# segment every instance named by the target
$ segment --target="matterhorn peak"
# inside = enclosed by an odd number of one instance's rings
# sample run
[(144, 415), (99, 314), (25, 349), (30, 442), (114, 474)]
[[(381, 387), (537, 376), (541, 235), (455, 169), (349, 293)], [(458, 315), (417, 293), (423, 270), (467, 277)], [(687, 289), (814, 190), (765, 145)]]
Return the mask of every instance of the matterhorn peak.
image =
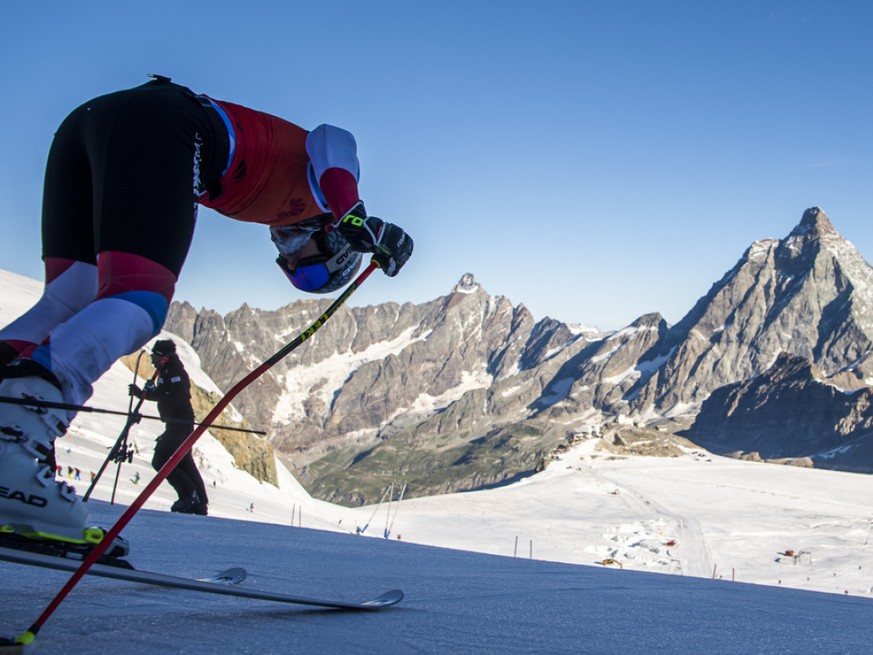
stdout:
[(460, 278), (459, 282), (455, 286), (453, 291), (456, 293), (472, 293), (480, 289), (480, 285), (476, 281), (474, 275), (470, 273), (466, 273)]
[(805, 211), (801, 220), (797, 227), (793, 230), (789, 236), (794, 236), (815, 235), (820, 236), (837, 234), (836, 231), (825, 212), (818, 207), (812, 207)]

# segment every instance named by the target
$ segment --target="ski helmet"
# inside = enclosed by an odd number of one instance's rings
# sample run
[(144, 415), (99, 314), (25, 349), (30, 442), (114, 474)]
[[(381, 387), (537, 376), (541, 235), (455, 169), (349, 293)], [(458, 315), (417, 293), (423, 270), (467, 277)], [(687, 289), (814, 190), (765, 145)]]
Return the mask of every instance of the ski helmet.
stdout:
[(164, 340), (159, 340), (154, 343), (152, 349), (152, 355), (165, 356), (176, 352), (176, 344), (171, 340), (168, 339)]

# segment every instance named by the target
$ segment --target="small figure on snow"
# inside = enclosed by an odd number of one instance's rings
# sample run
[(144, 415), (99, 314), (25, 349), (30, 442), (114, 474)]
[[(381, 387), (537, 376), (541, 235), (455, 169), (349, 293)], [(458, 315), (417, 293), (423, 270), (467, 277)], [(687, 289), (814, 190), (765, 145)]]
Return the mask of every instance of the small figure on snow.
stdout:
[[(157, 371), (156, 383), (148, 382), (143, 390), (134, 384), (129, 385), (130, 395), (157, 402), (158, 412), (166, 427), (164, 432), (157, 437), (152, 463), (154, 470), (160, 470), (194, 429), (195, 417), (190, 397), (190, 379), (176, 352), (176, 346), (172, 340), (167, 339), (154, 342), (151, 354), (152, 363)], [(189, 451), (166, 479), (176, 492), (179, 499), (170, 507), (173, 512), (208, 515), (208, 498), (203, 480)]]
[[(45, 284), (43, 295), (31, 309), (0, 331), (1, 397), (30, 398), (81, 406), (92, 394), (92, 385), (118, 358), (141, 347), (161, 331), (192, 238), (199, 203), (233, 219), (265, 225), (280, 254), (276, 261), (295, 288), (312, 293), (333, 292), (350, 282), (365, 253), (369, 253), (387, 276), (396, 276), (413, 252), (413, 240), (398, 226), (367, 214), (358, 192), (359, 167), (354, 136), (342, 129), (323, 124), (310, 131), (274, 116), (199, 94), (157, 75), (147, 84), (92, 99), (73, 111), (56, 131), (47, 162), (43, 199), (42, 225)], [(26, 504), (7, 497), (0, 498), (0, 524), (21, 524), (71, 540), (81, 539), (88, 519), (87, 509), (68, 484), (52, 481), (54, 441), (67, 431), (76, 409), (0, 403), (0, 437), (4, 442), (0, 473), (3, 485), (45, 499), (46, 503)]]

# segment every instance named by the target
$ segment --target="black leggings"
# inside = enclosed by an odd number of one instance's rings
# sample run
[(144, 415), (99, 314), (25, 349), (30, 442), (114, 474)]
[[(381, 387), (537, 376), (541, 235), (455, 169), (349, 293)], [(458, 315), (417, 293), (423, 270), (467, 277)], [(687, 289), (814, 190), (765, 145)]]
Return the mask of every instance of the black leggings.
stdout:
[(210, 180), (219, 178), (227, 157), (226, 133), (222, 135), (214, 118), (189, 89), (160, 79), (135, 88), (101, 96), (74, 110), (59, 127), (51, 147), (46, 170), (43, 204), (42, 232), (44, 256), (94, 263), (100, 251), (113, 250), (141, 255), (166, 267), (178, 278), (192, 239), (197, 210), (197, 197)]
[[(192, 491), (196, 491), (202, 503), (209, 503), (204, 483), (194, 461), (191, 451), (189, 451), (176, 467), (167, 477), (167, 481), (173, 488), (180, 499), (190, 496)], [(157, 471), (171, 458), (181, 444), (192, 433), (193, 423), (189, 425), (180, 425), (174, 424), (168, 427), (166, 431), (157, 438), (152, 463), (153, 468)]]

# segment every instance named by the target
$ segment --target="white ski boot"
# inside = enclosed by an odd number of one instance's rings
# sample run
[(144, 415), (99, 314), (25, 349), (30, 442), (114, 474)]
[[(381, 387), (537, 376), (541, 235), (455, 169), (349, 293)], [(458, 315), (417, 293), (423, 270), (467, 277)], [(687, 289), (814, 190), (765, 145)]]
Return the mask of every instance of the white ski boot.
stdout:
[[(87, 529), (88, 511), (72, 487), (62, 482), (56, 482), (54, 472), (49, 466), (42, 462), (51, 451), (55, 439), (65, 433), (69, 423), (66, 410), (35, 405), (0, 403), (0, 527), (4, 532), (12, 531), (25, 536), (50, 539), (81, 544), (100, 540)], [(0, 396), (56, 402), (63, 402), (62, 392), (48, 380), (35, 376), (0, 380)]]

